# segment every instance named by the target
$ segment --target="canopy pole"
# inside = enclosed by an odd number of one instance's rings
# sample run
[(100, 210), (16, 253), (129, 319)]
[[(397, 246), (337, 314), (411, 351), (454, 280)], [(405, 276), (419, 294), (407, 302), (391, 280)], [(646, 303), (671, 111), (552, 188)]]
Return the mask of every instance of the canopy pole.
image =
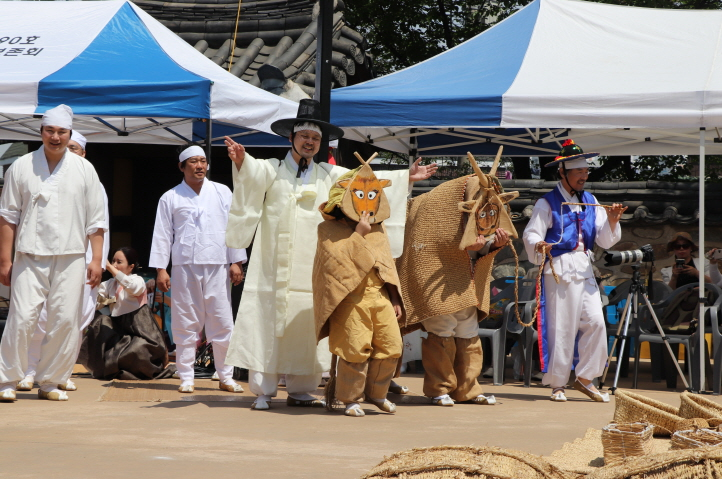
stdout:
[[(212, 121), (210, 117), (206, 121), (206, 139), (205, 150), (208, 167), (210, 167), (211, 161), (212, 139)], [(210, 171), (208, 171), (207, 174), (208, 178), (210, 175)]]
[(704, 277), (705, 273), (705, 269), (703, 266), (705, 245), (704, 241), (705, 235), (705, 173), (706, 169), (705, 164), (705, 127), (701, 127), (699, 141), (699, 212), (698, 225), (699, 235), (698, 240), (700, 256), (699, 281), (699, 333), (699, 376), (699, 391), (702, 392), (705, 388), (705, 347), (706, 343), (705, 332), (705, 314), (707, 305), (705, 303), (706, 294)]
[[(319, 0), (319, 13), (317, 21), (316, 76), (314, 97), (320, 104), (322, 120), (330, 123), (331, 78), (332, 76), (331, 66), (333, 31), (333, 14), (334, 4), (333, 0)], [(328, 161), (329, 138), (324, 134), (316, 159), (317, 163)]]

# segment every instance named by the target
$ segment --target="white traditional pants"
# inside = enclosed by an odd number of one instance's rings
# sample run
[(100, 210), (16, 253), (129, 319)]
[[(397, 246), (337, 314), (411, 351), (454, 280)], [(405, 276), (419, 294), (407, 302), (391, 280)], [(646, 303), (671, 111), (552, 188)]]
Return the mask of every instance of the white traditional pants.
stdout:
[(40, 314), (45, 304), (47, 308), (46, 334), (40, 345), (40, 359), (37, 366), (36, 380), (40, 385), (49, 384), (57, 385), (66, 383), (77, 357), (78, 345), (78, 320), (81, 308), (86, 266), (84, 253), (74, 255), (40, 256), (16, 253), (11, 276), (11, 297), (7, 325), (0, 344), (0, 384), (21, 381), (28, 366), (29, 345), (37, 327)]
[(468, 339), (478, 336), (479, 328), (477, 310), (476, 306), (472, 306), (453, 313), (436, 316), (423, 321), (424, 329), (428, 332), (435, 334), (440, 337), (452, 337)]
[(590, 380), (602, 375), (607, 357), (607, 338), (599, 289), (594, 279), (574, 280), (568, 283), (562, 280), (557, 285), (551, 275), (546, 275), (544, 279), (546, 304), (546, 313), (549, 355), (547, 370), (541, 382), (554, 388), (566, 386), (573, 366), (576, 340), (579, 359), (575, 369), (575, 376)]
[[(277, 395), (279, 374), (261, 372), (249, 370), (249, 387), (251, 392), (257, 396), (264, 395), (274, 397)], [(315, 391), (320, 383), (322, 375), (320, 374), (301, 375), (285, 374), (287, 394), (309, 394)]]
[[(43, 306), (38, 322), (38, 324), (29, 346), (29, 351), (28, 366), (25, 373), (25, 377), (35, 377), (37, 373), (37, 366), (40, 360), (40, 351), (41, 345), (46, 333), (47, 309)], [(92, 288), (87, 284), (84, 284), (83, 295), (83, 304), (81, 313), (79, 319), (79, 340), (77, 346), (76, 360), (80, 350), (84, 329), (88, 327), (95, 315), (98, 291), (98, 287)], [(68, 375), (72, 375), (73, 364)]]
[(184, 382), (194, 382), (194, 366), (196, 346), (201, 336), (201, 332), (204, 327), (206, 340), (212, 343), (213, 347), (215, 366), (221, 382), (232, 381), (233, 366), (226, 365), (225, 361), (233, 325), (230, 290), (229, 265), (173, 265), (171, 283), (173, 293), (171, 297), (172, 312), (171, 319), (171, 327), (176, 346), (176, 364), (180, 379)]

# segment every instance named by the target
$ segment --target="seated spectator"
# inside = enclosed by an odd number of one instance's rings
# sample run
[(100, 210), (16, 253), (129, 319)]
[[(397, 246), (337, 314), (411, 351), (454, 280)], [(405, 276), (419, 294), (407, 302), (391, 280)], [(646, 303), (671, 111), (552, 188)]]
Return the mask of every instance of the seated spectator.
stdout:
[(719, 270), (718, 264), (718, 260), (712, 260), (715, 266), (710, 268), (710, 260), (703, 258), (694, 258), (692, 254), (697, 252), (699, 248), (694, 242), (690, 234), (685, 232), (675, 233), (667, 244), (667, 252), (674, 252), (675, 261), (680, 259), (684, 261), (684, 265), (680, 266), (676, 264), (662, 269), (661, 273), (663, 281), (673, 289), (689, 284), (699, 282), (699, 265), (703, 263), (705, 275), (705, 283), (711, 283), (722, 286), (722, 275)]
[(123, 247), (115, 252), (111, 263), (107, 264), (107, 270), (114, 277), (99, 286), (97, 310), (106, 305), (110, 307), (110, 316), (104, 315), (96, 317), (90, 324), (82, 345), (80, 358), (82, 363), (91, 373), (94, 378), (103, 379), (149, 379), (172, 376), (173, 371), (166, 369), (168, 362), (168, 354), (162, 333), (147, 304), (147, 293), (145, 281), (138, 275), (133, 273), (138, 264), (137, 254), (133, 248)]

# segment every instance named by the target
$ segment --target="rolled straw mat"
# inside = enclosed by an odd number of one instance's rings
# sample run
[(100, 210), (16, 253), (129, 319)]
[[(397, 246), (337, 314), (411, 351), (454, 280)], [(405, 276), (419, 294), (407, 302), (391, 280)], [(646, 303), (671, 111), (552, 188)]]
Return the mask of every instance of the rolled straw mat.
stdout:
[(697, 428), (683, 431), (678, 431), (673, 434), (671, 439), (672, 449), (692, 449), (706, 447), (718, 447), (722, 446), (722, 432), (714, 430), (701, 428)]
[(585, 479), (722, 479), (722, 448), (702, 448), (700, 449), (680, 450), (657, 454), (635, 459), (629, 459), (618, 465), (604, 467), (588, 475)]
[(703, 396), (685, 391), (680, 396), (681, 402), (678, 415), (684, 418), (703, 418), (708, 420), (710, 426), (717, 426), (722, 423), (722, 406)]
[(687, 429), (694, 425), (706, 427), (704, 423), (695, 419), (685, 419), (678, 415), (679, 409), (668, 404), (631, 392), (617, 389), (614, 394), (615, 400), (615, 410), (613, 422), (618, 423), (632, 423), (645, 421), (655, 426), (654, 435), (663, 436), (669, 436), (678, 429)]
[(452, 479), (473, 478), (496, 479), (569, 479), (566, 474), (540, 457), (519, 451), (490, 447), (452, 446), (437, 446), (425, 448), (417, 448), (396, 453), (386, 458), (361, 479), (399, 478), (410, 479)]

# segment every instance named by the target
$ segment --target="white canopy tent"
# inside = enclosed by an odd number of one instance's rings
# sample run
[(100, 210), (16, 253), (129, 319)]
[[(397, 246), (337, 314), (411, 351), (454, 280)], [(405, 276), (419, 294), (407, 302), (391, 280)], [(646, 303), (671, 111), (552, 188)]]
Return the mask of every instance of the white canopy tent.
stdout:
[[(372, 143), (379, 147), (410, 154), (493, 154), (499, 144), (505, 145), (505, 154), (522, 156), (555, 155), (564, 139), (573, 138), (587, 151), (598, 151), (603, 155), (631, 155), (700, 154), (699, 219), (699, 245), (704, 249), (705, 193), (705, 153), (722, 155), (722, 11), (646, 9), (570, 0), (537, 0), (483, 33), (454, 48), (424, 62), (380, 78), (332, 92), (332, 121), (345, 129), (347, 138)], [(700, 367), (702, 385), (705, 367)], [(704, 305), (703, 290), (699, 299)]]
[(62, 102), (72, 107), (76, 116), (74, 126), (92, 142), (182, 144), (193, 140), (193, 122), (201, 119), (269, 133), (271, 123), (277, 119), (296, 116), (297, 104), (250, 85), (222, 69), (130, 1), (112, 0), (92, 2), (42, 2), (22, 1), (0, 2), (0, 139), (17, 140), (38, 140), (40, 114)]

